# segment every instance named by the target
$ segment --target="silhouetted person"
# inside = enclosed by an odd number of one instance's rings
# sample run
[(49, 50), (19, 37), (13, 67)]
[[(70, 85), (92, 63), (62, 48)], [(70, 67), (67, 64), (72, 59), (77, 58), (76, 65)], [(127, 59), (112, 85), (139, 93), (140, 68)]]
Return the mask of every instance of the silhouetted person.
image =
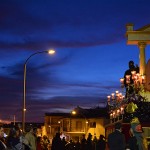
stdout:
[(90, 132), (87, 139), (87, 145), (86, 146), (87, 150), (92, 150), (93, 149), (93, 145), (92, 136)]
[(67, 140), (66, 142), (65, 137), (63, 137), (62, 142), (62, 150), (65, 150), (65, 145), (67, 144)]
[(56, 133), (56, 134), (52, 141), (52, 145), (51, 150), (61, 150), (62, 146), (62, 142), (60, 137), (60, 133)]
[[(77, 150), (75, 148), (75, 144), (71, 139), (66, 145), (66, 147), (65, 145), (66, 150)], [(61, 150), (61, 149), (60, 148), (60, 150)]]
[(92, 143), (93, 143), (93, 147), (92, 145), (93, 149), (94, 150), (96, 150), (97, 142), (97, 137), (95, 135)]
[(37, 149), (35, 150), (42, 150), (41, 142), (42, 138), (43, 137), (38, 136), (37, 139)]
[(75, 150), (81, 150), (81, 143), (79, 141), (79, 137), (77, 141), (75, 144)]
[[(139, 73), (139, 67), (134, 65), (134, 63), (132, 60), (128, 62), (130, 63), (127, 65), (129, 65), (129, 69), (125, 71), (124, 76), (124, 83), (126, 90), (126, 94), (129, 93), (127, 94), (132, 94), (134, 90), (132, 86), (134, 83), (133, 79), (132, 78), (132, 73), (130, 72), (135, 71), (137, 72), (135, 73)], [(126, 76), (126, 75), (130, 75), (130, 79), (129, 83), (127, 83)]]
[(86, 143), (87, 141), (85, 137), (85, 134), (82, 135), (81, 144), (81, 150), (86, 150)]
[(115, 131), (109, 134), (108, 137), (108, 145), (110, 150), (125, 150), (125, 144), (126, 146), (125, 141), (125, 137), (123, 133), (121, 133), (122, 131), (122, 126), (120, 122), (119, 122), (115, 124)]
[(96, 150), (105, 150), (106, 146), (106, 142), (104, 138), (106, 138), (102, 135), (100, 135), (100, 137), (98, 141), (97, 140)]

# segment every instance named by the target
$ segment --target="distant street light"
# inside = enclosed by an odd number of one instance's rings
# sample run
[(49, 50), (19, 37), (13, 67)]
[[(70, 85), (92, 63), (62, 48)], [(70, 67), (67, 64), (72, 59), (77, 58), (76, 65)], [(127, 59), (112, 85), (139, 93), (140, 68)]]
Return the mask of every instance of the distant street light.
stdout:
[(74, 116), (76, 113), (76, 111), (74, 110), (71, 112)]
[(23, 91), (23, 104), (22, 108), (23, 106), (22, 111), (22, 130), (24, 133), (25, 129), (25, 119), (26, 105), (26, 66), (29, 59), (33, 56), (37, 54), (43, 53), (47, 53), (51, 55), (53, 55), (55, 52), (55, 50), (50, 50), (46, 51), (42, 51), (31, 54), (26, 60), (24, 64), (24, 76)]
[(84, 119), (85, 120), (84, 125), (84, 131), (86, 135), (86, 129), (87, 131), (86, 127), (87, 128), (88, 121), (86, 117), (83, 113), (79, 111), (79, 112), (75, 110), (74, 110), (70, 112), (72, 113), (70, 114), (75, 115), (81, 115)]

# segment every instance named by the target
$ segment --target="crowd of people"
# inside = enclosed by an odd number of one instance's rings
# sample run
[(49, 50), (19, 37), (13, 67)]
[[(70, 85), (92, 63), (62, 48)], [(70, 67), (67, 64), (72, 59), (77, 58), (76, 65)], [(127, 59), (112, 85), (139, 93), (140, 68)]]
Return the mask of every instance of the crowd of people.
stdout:
[(71, 140), (67, 142), (64, 136), (61, 140), (60, 135), (60, 133), (56, 133), (56, 134), (51, 143), (50, 142), (47, 136), (45, 135), (42, 137), (37, 136), (37, 128), (32, 128), (34, 127), (30, 126), (25, 134), (22, 133), (19, 127), (12, 127), (9, 132), (8, 136), (5, 136), (4, 130), (3, 126), (0, 126), (0, 150), (107, 150), (148, 150), (148, 146), (147, 148), (145, 144), (147, 144), (148, 143), (144, 143), (144, 138), (142, 132), (143, 132), (141, 126), (140, 128), (140, 123), (137, 118), (134, 118), (131, 123), (131, 127), (129, 132), (131, 137), (127, 140), (126, 140), (124, 135), (122, 132), (122, 124), (119, 122), (116, 123), (114, 132), (110, 133), (108, 136), (107, 143), (105, 137), (101, 134), (98, 139), (94, 135), (94, 139), (91, 134), (92, 133), (89, 133), (87, 139), (84, 134), (83, 134), (82, 138), (75, 141)]
[(93, 140), (92, 141), (92, 137), (91, 133), (89, 133), (87, 139), (86, 139), (84, 134), (81, 140), (79, 140), (79, 139), (75, 141), (71, 140), (68, 142), (65, 141), (65, 139), (64, 137), (61, 141), (60, 134), (61, 133), (56, 133), (56, 135), (53, 139), (52, 143), (52, 147), (51, 150), (105, 150), (106, 146), (106, 144), (105, 139), (103, 135), (100, 135), (100, 136), (98, 140), (95, 136)]
[(39, 137), (37, 135), (37, 128), (30, 126), (27, 128), (27, 132), (25, 133), (22, 132), (21, 128), (18, 127), (20, 126), (15, 126), (11, 128), (10, 129), (9, 133), (6, 137), (5, 134), (3, 126), (0, 126), (0, 150), (49, 150), (50, 148), (50, 142), (47, 136)]
[(37, 128), (30, 126), (27, 128), (27, 132), (26, 133), (22, 133), (22, 130), (17, 126), (12, 127), (10, 130), (8, 135), (6, 137), (5, 134), (3, 126), (0, 126), (0, 150), (105, 150), (106, 146), (105, 138), (102, 134), (98, 140), (95, 136), (92, 141), (92, 136), (89, 132), (89, 134), (86, 140), (85, 136), (84, 134), (81, 140), (78, 139), (77, 141), (69, 140), (71, 141), (67, 142), (64, 136), (61, 140), (60, 136), (60, 133), (56, 133), (56, 134), (51, 143), (50, 142), (47, 136), (45, 134), (43, 137), (39, 136), (37, 136)]

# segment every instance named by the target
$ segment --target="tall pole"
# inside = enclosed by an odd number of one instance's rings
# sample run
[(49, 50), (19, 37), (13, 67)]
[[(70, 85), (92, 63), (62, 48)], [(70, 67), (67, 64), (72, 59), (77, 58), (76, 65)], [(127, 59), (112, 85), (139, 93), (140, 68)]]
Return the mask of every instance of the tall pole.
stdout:
[[(22, 131), (24, 132), (25, 131), (25, 111), (26, 111), (26, 63), (24, 64), (24, 82), (23, 82), (23, 109), (22, 109)], [(27, 61), (26, 61), (27, 62)]]
[(31, 54), (26, 60), (24, 64), (24, 71), (23, 86), (23, 99), (22, 114), (22, 131), (25, 132), (25, 119), (26, 105), (26, 68), (28, 60), (33, 56), (37, 54), (44, 53), (49, 53), (51, 55), (55, 53), (55, 51), (54, 50), (50, 50), (48, 51), (42, 51)]
[(13, 117), (14, 121), (14, 125), (15, 127), (16, 118), (15, 114)]

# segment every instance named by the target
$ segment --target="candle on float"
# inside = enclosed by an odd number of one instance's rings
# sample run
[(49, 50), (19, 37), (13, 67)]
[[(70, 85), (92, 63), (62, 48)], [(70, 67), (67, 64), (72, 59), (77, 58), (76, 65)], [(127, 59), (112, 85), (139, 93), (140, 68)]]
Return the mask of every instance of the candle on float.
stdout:
[(120, 78), (121, 85), (122, 84), (124, 84), (124, 78)]
[(116, 118), (116, 114), (117, 113), (113, 112), (113, 118)]
[(111, 96), (109, 94), (107, 97), (108, 106), (110, 104), (110, 100)]
[(136, 71), (131, 71), (131, 74), (134, 75), (136, 74)]
[(115, 91), (117, 98), (119, 95), (119, 91)]
[(118, 110), (117, 108), (117, 116), (119, 116), (120, 112), (119, 108)]
[(126, 75), (126, 83), (129, 84), (130, 82), (130, 76), (132, 75)]
[(124, 108), (123, 107), (119, 108), (121, 109), (121, 114), (124, 114)]
[(111, 112), (110, 114), (110, 119), (114, 118), (113, 117), (113, 114)]
[(146, 83), (145, 82), (145, 75), (143, 75), (141, 76), (142, 80), (142, 84)]
[(140, 76), (140, 74), (139, 73), (136, 74), (137, 78), (138, 80)]
[(110, 101), (111, 96), (109, 94), (107, 97), (108, 101)]
[(112, 100), (116, 99), (115, 98), (115, 94), (113, 93), (110, 95), (112, 96)]
[(131, 71), (133, 81), (134, 79), (135, 81), (136, 71)]

